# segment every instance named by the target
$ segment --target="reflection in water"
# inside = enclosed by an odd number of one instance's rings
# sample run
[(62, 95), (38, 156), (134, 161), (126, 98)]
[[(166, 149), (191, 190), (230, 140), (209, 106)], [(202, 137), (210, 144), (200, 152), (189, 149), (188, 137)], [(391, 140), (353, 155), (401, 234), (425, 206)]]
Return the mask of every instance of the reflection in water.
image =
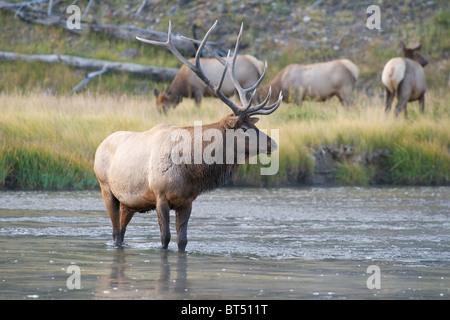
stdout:
[[(186, 255), (176, 253), (176, 243), (171, 243), (167, 252), (160, 251), (159, 229), (155, 213), (136, 214), (127, 230), (125, 248), (116, 248), (111, 245), (111, 224), (99, 192), (0, 192), (0, 299), (86, 299), (90, 298), (165, 299), (245, 299), (354, 298), (450, 298), (450, 187), (412, 188), (337, 188), (223, 189), (201, 196), (195, 203), (188, 232), (189, 242)], [(67, 267), (74, 264), (81, 268), (81, 290), (69, 290), (66, 285)], [(381, 271), (381, 290), (369, 290), (366, 285), (367, 269), (371, 265), (378, 265)]]
[[(162, 252), (151, 255), (156, 258), (159, 254), (159, 261), (153, 261), (153, 264), (148, 266), (148, 270), (142, 270), (143, 274), (136, 275), (134, 265), (127, 262), (127, 250), (123, 248), (118, 248), (114, 251), (112, 263), (110, 265), (110, 274), (100, 279), (100, 286), (95, 295), (96, 298), (120, 298), (124, 299), (137, 297), (141, 298), (158, 299), (166, 298), (169, 299), (176, 299), (179, 293), (183, 294), (189, 291), (187, 277), (187, 258), (186, 254), (176, 254), (176, 260), (174, 264), (168, 260), (169, 252)], [(151, 277), (156, 276), (152, 279), (147, 278)]]

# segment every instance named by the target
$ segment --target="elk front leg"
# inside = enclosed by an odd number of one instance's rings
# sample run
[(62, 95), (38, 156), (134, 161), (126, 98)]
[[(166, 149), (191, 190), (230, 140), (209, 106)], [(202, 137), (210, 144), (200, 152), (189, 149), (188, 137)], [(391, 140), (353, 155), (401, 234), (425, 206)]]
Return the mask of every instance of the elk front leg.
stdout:
[(192, 204), (190, 204), (186, 207), (181, 209), (177, 209), (176, 212), (176, 223), (177, 237), (178, 251), (180, 252), (184, 252), (187, 244), (187, 230), (188, 222), (191, 212), (192, 208)]
[(195, 104), (198, 108), (200, 106), (202, 99), (204, 95), (204, 91), (200, 89), (196, 89), (194, 92), (194, 98)]
[(161, 238), (162, 250), (166, 250), (170, 241), (170, 224), (169, 226), (170, 218), (170, 208), (167, 200), (164, 195), (157, 196), (157, 204), (156, 209), (158, 221), (160, 228)]
[(108, 185), (104, 185), (100, 184), (101, 186), (102, 196), (106, 206), (107, 211), (111, 220), (113, 231), (112, 235), (114, 243), (117, 245), (121, 245), (120, 232), (120, 204), (117, 198), (111, 192)]

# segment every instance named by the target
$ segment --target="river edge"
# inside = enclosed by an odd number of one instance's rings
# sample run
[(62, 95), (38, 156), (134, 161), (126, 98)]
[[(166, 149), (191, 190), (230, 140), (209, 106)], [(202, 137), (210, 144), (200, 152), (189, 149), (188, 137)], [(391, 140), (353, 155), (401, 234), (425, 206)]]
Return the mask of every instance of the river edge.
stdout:
[[(400, 183), (393, 181), (391, 169), (387, 167), (386, 163), (388, 156), (392, 153), (386, 148), (377, 149), (371, 152), (356, 152), (354, 147), (343, 144), (338, 146), (326, 146), (316, 149), (308, 156), (314, 163), (311, 169), (299, 169), (298, 175), (287, 177), (286, 181), (282, 182), (271, 183), (270, 177), (257, 182), (253, 182), (247, 183), (236, 177), (239, 173), (237, 173), (233, 179), (220, 188), (288, 188), (292, 187), (296, 188), (311, 187), (327, 188), (342, 187), (410, 187), (431, 186), (435, 187), (444, 186), (450, 186), (450, 180), (445, 177), (439, 178), (440, 182), (432, 181), (424, 182), (426, 181), (418, 182), (413, 179)], [(56, 187), (44, 188), (42, 186), (25, 188), (21, 187), (5, 187), (9, 184), (5, 181), (0, 181), (0, 192), (5, 191), (91, 191), (89, 190), (97, 191), (101, 189), (96, 179), (89, 183), (90, 187), (75, 188), (71, 187), (55, 188)], [(84, 174), (86, 176), (94, 176), (93, 172)]]

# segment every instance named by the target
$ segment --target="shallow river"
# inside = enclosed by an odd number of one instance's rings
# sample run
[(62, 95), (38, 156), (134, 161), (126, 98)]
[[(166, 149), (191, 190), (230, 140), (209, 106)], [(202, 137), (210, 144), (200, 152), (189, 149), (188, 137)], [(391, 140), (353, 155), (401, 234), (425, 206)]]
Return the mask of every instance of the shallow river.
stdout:
[[(195, 201), (189, 224), (187, 254), (177, 254), (176, 241), (172, 241), (167, 252), (160, 252), (160, 233), (155, 212), (136, 214), (129, 225), (125, 236), (126, 246), (120, 249), (114, 247), (111, 240), (111, 226), (100, 192), (0, 192), (0, 299), (266, 299), (450, 299), (450, 187), (388, 187), (382, 188), (295, 188), (249, 189), (226, 188), (202, 195)], [(172, 239), (176, 240), (173, 212), (171, 218)]]

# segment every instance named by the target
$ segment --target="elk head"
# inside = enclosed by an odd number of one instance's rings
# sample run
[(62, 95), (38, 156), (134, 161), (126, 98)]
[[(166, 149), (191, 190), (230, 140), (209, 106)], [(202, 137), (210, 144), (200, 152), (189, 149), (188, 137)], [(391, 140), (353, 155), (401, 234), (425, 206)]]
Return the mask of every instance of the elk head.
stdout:
[(425, 67), (428, 63), (428, 62), (421, 54), (420, 56), (420, 52), (422, 45), (420, 44), (414, 48), (407, 48), (403, 41), (402, 43), (401, 41), (401, 45), (403, 52), (403, 57), (408, 58), (417, 62), (423, 67)]
[(154, 88), (154, 93), (156, 100), (156, 106), (158, 111), (166, 113), (168, 109), (172, 108), (180, 102), (181, 102), (181, 99), (176, 99), (176, 101), (173, 101), (172, 97), (169, 90), (165, 92), (161, 93), (160, 93), (158, 89)]
[[(180, 54), (171, 41), (171, 23), (169, 20), (168, 34), (168, 38), (166, 42), (160, 42), (136, 37), (139, 41), (167, 48), (181, 62), (192, 70), (215, 94), (220, 99), (234, 112), (219, 121), (223, 128), (234, 130), (235, 138), (250, 136), (250, 131), (257, 136), (257, 141), (252, 143), (246, 143), (245, 148), (245, 157), (248, 158), (260, 153), (269, 154), (278, 148), (276, 142), (259, 130), (254, 124), (260, 119), (253, 117), (256, 115), (268, 115), (274, 112), (280, 105), (283, 97), (281, 91), (277, 101), (271, 105), (267, 105), (271, 95), (271, 89), (270, 87), (266, 98), (259, 105), (251, 106), (253, 101), (255, 100), (256, 90), (263, 80), (267, 71), (267, 61), (265, 64), (264, 72), (254, 85), (246, 89), (243, 88), (238, 81), (235, 72), (236, 60), (239, 50), (239, 46), (243, 30), (243, 25), (242, 23), (233, 54), (229, 51), (226, 60), (219, 56), (207, 43), (208, 38), (217, 25), (217, 20), (208, 31), (202, 41), (187, 38), (199, 45), (196, 53), (194, 65)], [(200, 62), (201, 51), (205, 49), (225, 67), (218, 84), (214, 84), (207, 78), (202, 69)], [(224, 78), (229, 68), (231, 75), (231, 80), (239, 96), (241, 106), (237, 105), (224, 95), (220, 90), (223, 84)], [(262, 145), (261, 141), (267, 141), (266, 145)]]

